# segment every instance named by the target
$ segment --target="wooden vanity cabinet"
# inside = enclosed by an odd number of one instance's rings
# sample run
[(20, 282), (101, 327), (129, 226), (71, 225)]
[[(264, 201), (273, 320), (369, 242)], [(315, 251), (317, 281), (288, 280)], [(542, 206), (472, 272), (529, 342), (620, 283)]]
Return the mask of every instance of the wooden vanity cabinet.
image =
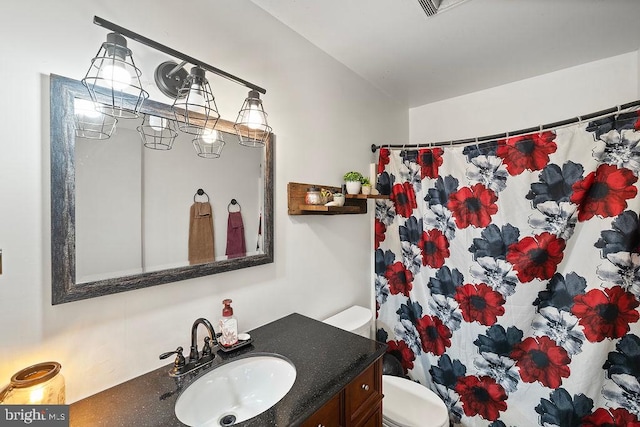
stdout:
[(382, 358), (379, 358), (352, 381), (329, 401), (302, 424), (303, 427), (380, 427), (382, 423)]

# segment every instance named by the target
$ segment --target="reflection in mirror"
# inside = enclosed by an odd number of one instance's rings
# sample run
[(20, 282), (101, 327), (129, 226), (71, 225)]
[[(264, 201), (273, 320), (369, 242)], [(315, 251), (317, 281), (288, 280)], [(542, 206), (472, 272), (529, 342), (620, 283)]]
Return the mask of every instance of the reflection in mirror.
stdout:
[[(140, 119), (118, 119), (116, 126), (103, 116), (84, 119), (90, 126), (76, 137), (77, 119), (83, 101), (89, 99), (86, 89), (78, 81), (51, 75), (52, 300), (56, 304), (273, 262), (272, 148), (273, 135), (264, 148), (246, 148), (239, 144), (231, 123), (221, 119), (215, 127), (220, 131), (199, 137), (175, 131), (170, 106), (151, 101), (145, 102)], [(207, 224), (212, 228), (212, 247), (205, 257), (197, 257), (203, 249), (197, 240), (199, 224)], [(227, 256), (228, 236), (236, 246), (243, 235), (244, 245)], [(137, 128), (148, 129), (145, 148)], [(177, 138), (149, 138), (167, 133)], [(207, 212), (201, 211), (205, 206), (211, 206), (211, 217), (206, 217)], [(239, 226), (244, 227), (244, 233), (238, 233)]]

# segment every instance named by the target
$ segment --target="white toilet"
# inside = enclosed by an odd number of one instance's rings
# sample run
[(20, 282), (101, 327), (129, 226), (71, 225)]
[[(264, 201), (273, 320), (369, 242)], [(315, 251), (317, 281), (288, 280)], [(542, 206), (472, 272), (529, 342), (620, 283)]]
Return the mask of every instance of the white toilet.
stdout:
[[(449, 418), (446, 406), (436, 393), (425, 387), (408, 379), (389, 375), (383, 375), (382, 383), (383, 387), (383, 426), (388, 427), (449, 427)], [(370, 331), (372, 314), (370, 310), (360, 306), (353, 306), (323, 321), (333, 326), (355, 333), (370, 339)]]

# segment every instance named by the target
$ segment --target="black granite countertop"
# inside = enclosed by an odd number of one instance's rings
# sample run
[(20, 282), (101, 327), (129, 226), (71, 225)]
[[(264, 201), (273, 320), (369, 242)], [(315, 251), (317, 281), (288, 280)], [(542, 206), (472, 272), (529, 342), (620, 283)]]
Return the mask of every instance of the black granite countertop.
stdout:
[[(298, 426), (385, 352), (386, 346), (302, 315), (295, 313), (250, 331), (252, 344), (242, 349), (229, 353), (218, 351), (213, 366), (254, 353), (276, 353), (287, 358), (296, 366), (296, 378), (294, 384), (285, 397), (268, 410), (253, 418), (234, 425), (245, 427)], [(174, 407), (179, 394), (201, 374), (188, 374), (178, 379), (168, 376), (170, 364), (79, 401), (70, 406), (70, 425), (74, 427), (95, 426), (115, 427), (120, 426), (184, 426), (174, 415)]]

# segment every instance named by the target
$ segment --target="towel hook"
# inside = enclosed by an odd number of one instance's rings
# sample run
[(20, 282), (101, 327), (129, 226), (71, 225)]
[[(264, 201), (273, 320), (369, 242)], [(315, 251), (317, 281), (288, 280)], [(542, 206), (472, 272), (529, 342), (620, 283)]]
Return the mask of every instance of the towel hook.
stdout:
[(207, 200), (208, 203), (209, 201), (209, 197), (207, 193), (202, 189), (200, 189), (202, 188), (198, 189), (194, 195), (193, 200), (194, 198), (194, 202), (196, 202), (196, 196), (206, 196)]
[(241, 206), (237, 201), (235, 198), (233, 199), (231, 199), (230, 203), (228, 205), (228, 212), (231, 212), (230, 209), (232, 205), (237, 205), (239, 209), (238, 212), (242, 211), (241, 210)]

